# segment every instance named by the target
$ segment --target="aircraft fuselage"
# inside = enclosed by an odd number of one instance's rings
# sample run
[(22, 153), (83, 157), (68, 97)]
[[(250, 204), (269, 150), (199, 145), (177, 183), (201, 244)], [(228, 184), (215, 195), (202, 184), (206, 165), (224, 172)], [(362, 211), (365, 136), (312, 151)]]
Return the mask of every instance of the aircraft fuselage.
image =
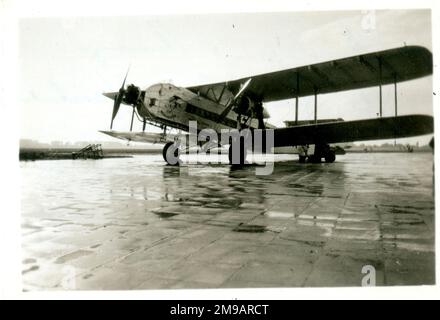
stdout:
[[(220, 122), (219, 117), (224, 109), (224, 105), (208, 99), (185, 88), (180, 87), (167, 83), (160, 83), (151, 86), (146, 89), (143, 99), (143, 105), (137, 105), (137, 111), (141, 117), (150, 118), (153, 116), (155, 121), (168, 126), (178, 128), (183, 130), (187, 130), (189, 121), (197, 121), (197, 125), (200, 130), (205, 129), (213, 129), (218, 132), (223, 129), (237, 128), (237, 115), (233, 110)], [(258, 120), (252, 119), (249, 124), (249, 127), (258, 128)], [(233, 95), (226, 89), (223, 97), (229, 97), (232, 99)]]

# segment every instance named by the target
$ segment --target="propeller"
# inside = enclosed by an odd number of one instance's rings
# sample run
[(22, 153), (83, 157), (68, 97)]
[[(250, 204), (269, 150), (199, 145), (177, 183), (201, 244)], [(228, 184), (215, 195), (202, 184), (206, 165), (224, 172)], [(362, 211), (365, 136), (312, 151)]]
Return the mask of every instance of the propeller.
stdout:
[(121, 87), (119, 90), (118, 94), (115, 96), (113, 110), (110, 128), (111, 131), (113, 124), (113, 122), (118, 112), (124, 96), (125, 92), (125, 84), (128, 74), (130, 67), (129, 67), (127, 71)]
[(236, 101), (243, 93), (252, 81), (252, 78), (249, 78), (242, 86), (238, 93), (235, 95), (233, 99), (229, 100), (229, 101), (226, 105), (224, 110), (219, 117), (219, 121), (221, 121), (225, 119), (234, 106)]

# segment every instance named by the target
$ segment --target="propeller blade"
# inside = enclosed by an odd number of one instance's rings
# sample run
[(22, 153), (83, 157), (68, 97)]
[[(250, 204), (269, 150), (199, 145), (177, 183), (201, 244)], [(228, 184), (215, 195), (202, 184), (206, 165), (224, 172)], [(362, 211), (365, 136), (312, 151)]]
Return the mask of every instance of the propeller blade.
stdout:
[(120, 90), (116, 97), (115, 98), (114, 103), (112, 116), (110, 129), (112, 129), (113, 122), (117, 114), (123, 99), (124, 93), (125, 93), (124, 90)]
[(239, 98), (249, 85), (252, 80), (252, 78), (250, 78), (243, 84), (239, 91), (234, 97), (233, 99), (229, 100), (224, 110), (219, 117), (219, 121), (221, 121), (225, 118), (226, 118), (229, 113), (232, 109), (236, 100)]
[(112, 130), (113, 122), (118, 112), (120, 106), (119, 97), (120, 95), (118, 94), (115, 98), (114, 103), (112, 115), (111, 122), (110, 130), (111, 128)]
[(121, 90), (119, 91), (124, 90), (125, 84), (130, 68), (130, 65), (127, 70), (126, 74), (121, 87), (120, 89)]
[(124, 90), (126, 80), (130, 69), (130, 65), (128, 68), (121, 87), (119, 90), (119, 92), (115, 97), (112, 115), (110, 130), (111, 128), (112, 130), (113, 122), (117, 114), (123, 99), (125, 92), (125, 88)]
[(234, 98), (233, 100), (236, 100), (245, 90), (248, 86), (252, 80), (252, 78), (250, 78), (250, 80), (249, 78), (241, 88)]

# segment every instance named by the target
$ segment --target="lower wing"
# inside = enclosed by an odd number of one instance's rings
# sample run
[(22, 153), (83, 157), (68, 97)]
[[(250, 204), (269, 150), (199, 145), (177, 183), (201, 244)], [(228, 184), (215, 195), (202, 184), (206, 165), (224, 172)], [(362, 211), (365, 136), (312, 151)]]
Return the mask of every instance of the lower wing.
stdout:
[(106, 134), (115, 138), (128, 141), (150, 143), (165, 143), (174, 141), (174, 135), (169, 134), (165, 135), (162, 133), (135, 132), (128, 132), (108, 131), (99, 131), (102, 133)]
[[(405, 116), (349, 121), (322, 123), (283, 128), (278, 128), (274, 129), (274, 147), (295, 146), (320, 143), (327, 143), (325, 144), (361, 141), (402, 138), (424, 135), (433, 133), (434, 129), (433, 117), (425, 115), (407, 115)], [(165, 143), (174, 141), (176, 135), (159, 133), (104, 131), (99, 131), (116, 138), (128, 141), (152, 143)]]
[(275, 147), (303, 145), (321, 143), (336, 143), (388, 139), (403, 138), (424, 135), (433, 133), (434, 129), (433, 117), (426, 115), (405, 115), (407, 116), (390, 117), (386, 117), (374, 119), (350, 121), (327, 123), (274, 129), (274, 141)]

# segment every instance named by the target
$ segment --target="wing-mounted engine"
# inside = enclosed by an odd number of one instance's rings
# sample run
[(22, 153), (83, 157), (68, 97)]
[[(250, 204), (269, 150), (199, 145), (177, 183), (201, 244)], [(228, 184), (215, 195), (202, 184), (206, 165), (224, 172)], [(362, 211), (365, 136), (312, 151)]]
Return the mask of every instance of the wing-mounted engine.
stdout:
[(232, 110), (236, 113), (241, 115), (248, 116), (252, 116), (255, 109), (256, 105), (258, 102), (253, 101), (249, 96), (243, 96), (239, 98), (238, 98)]
[(235, 106), (233, 110), (235, 113), (260, 120), (271, 118), (268, 112), (264, 107), (261, 99), (256, 98), (248, 95), (244, 95), (237, 100)]

